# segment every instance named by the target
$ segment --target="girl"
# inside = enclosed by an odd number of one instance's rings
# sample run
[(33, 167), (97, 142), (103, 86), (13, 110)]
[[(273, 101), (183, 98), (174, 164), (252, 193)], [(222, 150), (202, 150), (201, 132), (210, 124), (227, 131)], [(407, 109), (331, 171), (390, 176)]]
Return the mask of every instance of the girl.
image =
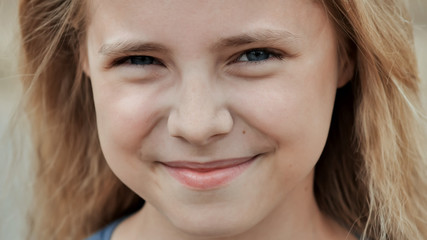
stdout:
[(91, 239), (402, 239), (427, 239), (427, 182), (419, 97), (419, 80), (413, 50), (412, 30), (402, 1), (256, 0), (217, 1), (79, 0), (22, 0), (20, 7), (20, 21), (23, 40), (24, 84), (36, 151), (36, 180), (30, 239), (81, 239), (92, 235)]

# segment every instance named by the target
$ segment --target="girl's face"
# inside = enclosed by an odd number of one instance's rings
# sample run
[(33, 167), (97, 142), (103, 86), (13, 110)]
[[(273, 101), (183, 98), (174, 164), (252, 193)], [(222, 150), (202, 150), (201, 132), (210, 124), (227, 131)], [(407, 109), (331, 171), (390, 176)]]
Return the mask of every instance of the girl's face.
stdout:
[(91, 2), (87, 41), (87, 60), (84, 67), (92, 82), (100, 142), (108, 164), (117, 176), (129, 187), (147, 201), (147, 212), (152, 220), (179, 231), (199, 235), (222, 236), (242, 233), (276, 218), (286, 217), (294, 228), (305, 227), (297, 222), (309, 219), (317, 209), (312, 190), (314, 167), (323, 149), (328, 133), (336, 90), (348, 80), (347, 71), (338, 60), (336, 33), (321, 4), (310, 0), (220, 0), (210, 1), (188, 0), (182, 1), (96, 0)]

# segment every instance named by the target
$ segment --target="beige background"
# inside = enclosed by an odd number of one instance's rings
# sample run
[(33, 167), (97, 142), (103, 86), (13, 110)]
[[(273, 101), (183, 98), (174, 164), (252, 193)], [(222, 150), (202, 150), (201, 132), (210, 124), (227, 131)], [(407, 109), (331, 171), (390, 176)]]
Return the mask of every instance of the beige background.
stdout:
[[(17, 73), (18, 50), (17, 39), (18, 34), (17, 23), (17, 0), (0, 0), (0, 138), (0, 225), (0, 239), (23, 239), (22, 230), (26, 199), (25, 192), (31, 189), (29, 185), (18, 178), (11, 178), (7, 171), (9, 164), (15, 163), (10, 160), (11, 148), (11, 142), (9, 137), (6, 133), (7, 125), (11, 117), (12, 112), (17, 108), (20, 92), (19, 81)], [(409, 9), (413, 15), (415, 26), (415, 32), (416, 48), (419, 61), (419, 67), (422, 79), (425, 80), (422, 88), (425, 98), (425, 106), (427, 106), (427, 4), (427, 0), (409, 0)], [(19, 166), (28, 168), (28, 164), (18, 165)], [(31, 169), (27, 169), (31, 174)]]

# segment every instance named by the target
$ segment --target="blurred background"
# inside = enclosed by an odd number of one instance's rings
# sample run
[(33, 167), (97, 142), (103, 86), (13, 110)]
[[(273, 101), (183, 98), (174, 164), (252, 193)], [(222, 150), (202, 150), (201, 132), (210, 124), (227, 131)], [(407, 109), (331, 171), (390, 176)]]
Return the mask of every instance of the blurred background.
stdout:
[[(9, 133), (6, 131), (12, 115), (17, 108), (20, 96), (20, 89), (18, 71), (18, 56), (19, 50), (18, 46), (19, 32), (17, 26), (17, 18), (18, 0), (0, 0), (0, 167), (0, 239), (24, 239), (22, 227), (25, 220), (24, 216), (26, 200), (25, 192), (31, 190), (27, 183), (18, 182), (20, 178), (13, 178), (8, 171), (10, 164), (14, 164), (10, 159), (11, 152), (10, 148), (11, 144)], [(424, 81), (422, 88), (424, 95), (424, 106), (427, 106), (427, 0), (409, 0), (409, 9), (412, 15), (415, 26), (415, 39), (419, 68), (421, 77)], [(17, 166), (24, 167), (29, 165), (19, 165)]]

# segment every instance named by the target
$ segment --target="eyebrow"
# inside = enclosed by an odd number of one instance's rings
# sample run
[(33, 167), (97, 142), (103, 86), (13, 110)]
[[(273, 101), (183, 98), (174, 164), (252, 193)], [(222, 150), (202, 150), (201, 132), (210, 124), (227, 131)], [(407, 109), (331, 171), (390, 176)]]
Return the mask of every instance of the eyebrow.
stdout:
[[(241, 34), (234, 36), (223, 38), (221, 38), (213, 45), (212, 50), (215, 51), (224, 48), (236, 47), (260, 42), (263, 43), (292, 42), (299, 38), (299, 37), (287, 31), (277, 30), (264, 29), (260, 30)], [(107, 43), (102, 45), (98, 51), (101, 55), (112, 56), (131, 54), (137, 52), (161, 52), (166, 54), (170, 52), (168, 48), (163, 45), (157, 43), (151, 42), (138, 41), (130, 40), (125, 40), (112, 43)]]
[(103, 44), (98, 51), (101, 55), (112, 56), (128, 54), (138, 52), (162, 52), (166, 53), (170, 51), (165, 47), (160, 44), (148, 42), (136, 41), (117, 41), (119, 42)]
[(213, 48), (214, 50), (222, 48), (232, 47), (236, 47), (260, 42), (263, 43), (271, 43), (288, 42), (292, 42), (298, 39), (299, 37), (295, 35), (288, 31), (278, 30), (262, 29), (264, 30), (260, 30), (242, 34), (235, 36), (220, 39), (217, 44), (215, 44)]

